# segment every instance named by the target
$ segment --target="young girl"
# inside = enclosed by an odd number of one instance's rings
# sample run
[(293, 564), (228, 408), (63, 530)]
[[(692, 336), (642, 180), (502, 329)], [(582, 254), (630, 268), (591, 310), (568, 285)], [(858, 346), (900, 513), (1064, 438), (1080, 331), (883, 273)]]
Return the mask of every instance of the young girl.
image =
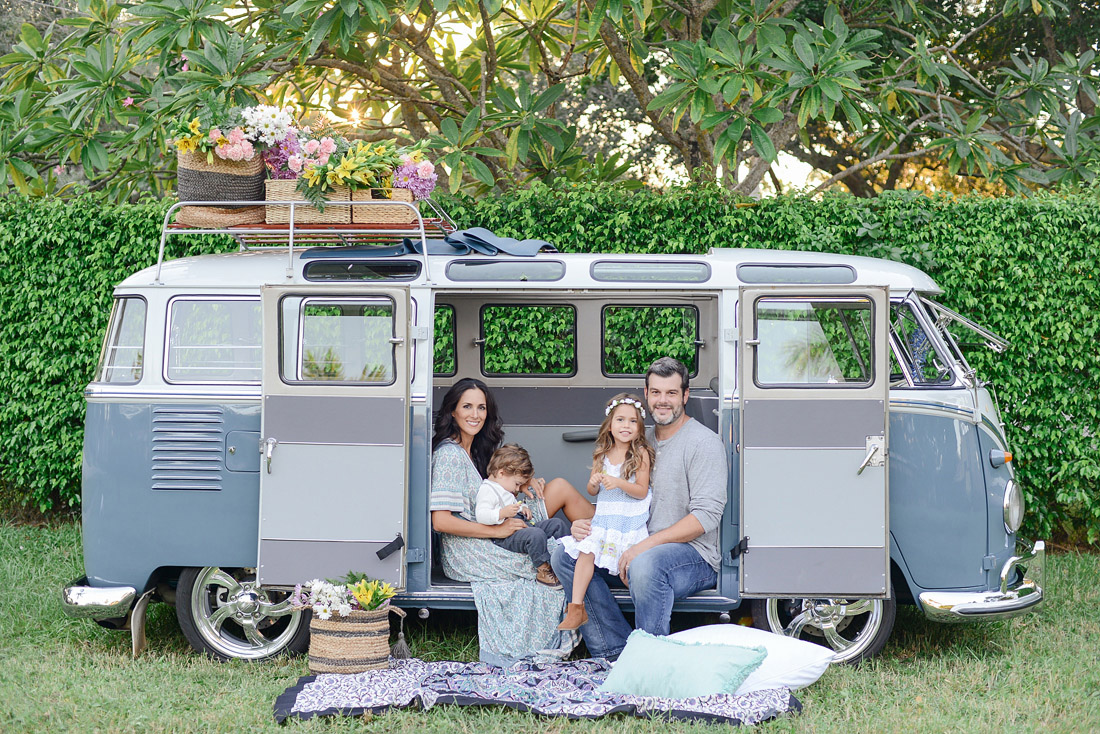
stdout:
[(650, 504), (649, 479), (655, 456), (645, 437), (644, 424), (645, 412), (639, 397), (622, 392), (610, 400), (605, 409), (605, 418), (599, 430), (593, 455), (592, 473), (587, 485), (589, 494), (598, 496), (590, 534), (579, 542), (568, 536), (561, 539), (565, 551), (576, 560), (571, 602), (567, 605), (567, 614), (557, 629), (574, 630), (588, 621), (583, 600), (596, 565), (618, 575), (618, 559), (626, 549), (647, 537), (647, 524)]

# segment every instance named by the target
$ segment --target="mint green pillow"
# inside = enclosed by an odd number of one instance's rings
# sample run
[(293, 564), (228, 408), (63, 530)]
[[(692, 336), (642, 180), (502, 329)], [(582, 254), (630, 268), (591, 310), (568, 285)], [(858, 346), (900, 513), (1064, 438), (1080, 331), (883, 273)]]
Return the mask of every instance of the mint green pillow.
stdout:
[(749, 674), (758, 668), (768, 653), (763, 647), (745, 647), (727, 644), (687, 643), (665, 637), (658, 637), (636, 629), (630, 634), (625, 647), (599, 690), (605, 692), (676, 699), (697, 697), (718, 694), (733, 694)]

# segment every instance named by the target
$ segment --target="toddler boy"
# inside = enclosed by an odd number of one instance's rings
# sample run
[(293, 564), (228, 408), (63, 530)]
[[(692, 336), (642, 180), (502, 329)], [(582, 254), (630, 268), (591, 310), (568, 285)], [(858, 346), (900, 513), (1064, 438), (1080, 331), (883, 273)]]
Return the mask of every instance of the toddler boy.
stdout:
[[(517, 516), (530, 522), (530, 509), (517, 501), (517, 493), (529, 484), (533, 475), (533, 466), (528, 452), (517, 444), (504, 444), (491, 457), (488, 467), (489, 477), (483, 481), (476, 494), (475, 515), (476, 522), (487, 525), (500, 525), (504, 520)], [(550, 518), (517, 531), (505, 538), (493, 539), (493, 543), (512, 552), (528, 554), (536, 568), (538, 582), (549, 587), (560, 587), (560, 583), (549, 564), (550, 555), (547, 546), (548, 537), (561, 538), (570, 533), (569, 523), (557, 518)]]

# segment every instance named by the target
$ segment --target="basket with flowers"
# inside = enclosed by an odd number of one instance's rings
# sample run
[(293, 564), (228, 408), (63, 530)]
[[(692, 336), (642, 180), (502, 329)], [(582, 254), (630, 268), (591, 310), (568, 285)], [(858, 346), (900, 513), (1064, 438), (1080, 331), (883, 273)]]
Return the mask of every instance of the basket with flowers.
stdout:
[[(184, 201), (261, 201), (264, 197), (265, 167), (259, 152), (265, 147), (274, 145), (285, 136), (294, 123), (289, 111), (269, 105), (257, 105), (245, 108), (229, 107), (214, 97), (208, 97), (199, 112), (189, 120), (180, 118), (169, 130), (169, 140), (177, 155), (177, 188), (179, 198)], [(197, 226), (218, 226), (263, 222), (264, 207), (227, 206), (223, 207), (182, 207), (176, 222)]]
[[(265, 184), (267, 201), (315, 202), (312, 206), (295, 206), (294, 219), (295, 223), (348, 223), (350, 219), (349, 207), (325, 205), (328, 201), (350, 201), (350, 188), (342, 185), (331, 186), (310, 198), (299, 188), (303, 170), (319, 166), (327, 166), (333, 157), (341, 158), (350, 146), (343, 137), (322, 129), (315, 132), (309, 126), (290, 130), (277, 144), (264, 152), (264, 161), (271, 177)], [(288, 223), (291, 218), (289, 205), (267, 204), (266, 223)]]
[[(312, 611), (310, 633), (309, 668), (312, 673), (355, 673), (388, 667), (391, 653), (389, 642), (390, 629), (388, 615), (391, 611), (403, 618), (406, 614), (400, 608), (391, 606), (390, 601), (397, 591), (388, 583), (371, 579), (360, 573), (351, 572), (342, 580), (314, 580), (305, 585), (297, 585), (289, 600), (291, 605)], [(409, 657), (402, 630), (394, 650), (394, 657)]]

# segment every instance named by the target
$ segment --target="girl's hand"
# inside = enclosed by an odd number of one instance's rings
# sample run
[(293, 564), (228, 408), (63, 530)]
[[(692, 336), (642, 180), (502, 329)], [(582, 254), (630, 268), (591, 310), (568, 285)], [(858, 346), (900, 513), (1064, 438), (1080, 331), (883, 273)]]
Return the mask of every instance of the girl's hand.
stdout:
[(533, 478), (529, 486), (525, 487), (521, 490), (528, 498), (537, 498), (541, 500), (544, 499), (544, 494), (546, 483), (545, 478)]
[(586, 489), (590, 495), (596, 495), (599, 490), (599, 486), (601, 482), (600, 478), (603, 474), (597, 471), (593, 471), (587, 484)]

